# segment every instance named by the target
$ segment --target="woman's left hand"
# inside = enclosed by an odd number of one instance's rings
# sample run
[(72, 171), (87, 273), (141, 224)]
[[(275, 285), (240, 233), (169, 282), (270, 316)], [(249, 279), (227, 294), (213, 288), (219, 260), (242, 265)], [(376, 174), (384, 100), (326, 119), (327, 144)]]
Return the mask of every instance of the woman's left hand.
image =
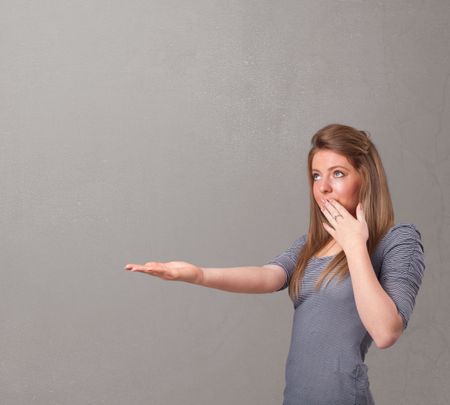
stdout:
[(356, 210), (356, 218), (346, 210), (347, 209), (334, 199), (324, 201), (324, 202), (321, 206), (321, 210), (328, 220), (332, 227), (326, 223), (322, 223), (324, 227), (341, 247), (345, 253), (349, 252), (353, 249), (360, 246), (365, 246), (369, 236), (368, 227), (365, 218), (361, 203), (358, 203)]

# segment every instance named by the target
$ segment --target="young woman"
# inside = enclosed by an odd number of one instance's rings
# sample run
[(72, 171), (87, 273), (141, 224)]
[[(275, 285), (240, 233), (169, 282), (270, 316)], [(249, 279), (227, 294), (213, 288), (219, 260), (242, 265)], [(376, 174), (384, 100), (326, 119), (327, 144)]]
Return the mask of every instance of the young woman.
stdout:
[(408, 223), (395, 224), (393, 208), (386, 175), (379, 154), (368, 133), (346, 125), (330, 124), (321, 129), (312, 137), (308, 160), (307, 175), (310, 187), (310, 222), (308, 232), (297, 238), (287, 250), (262, 266), (254, 266), (227, 268), (202, 268), (186, 262), (148, 262), (143, 265), (129, 264), (124, 268), (128, 271), (145, 273), (167, 280), (177, 280), (233, 292), (250, 293), (268, 293), (288, 289), (294, 308), (291, 342), (285, 372), (284, 405), (372, 405), (374, 401), (369, 385), (365, 355), (373, 340), (379, 349), (391, 347), (406, 329), (425, 270), (423, 246), (420, 233), (414, 224)]

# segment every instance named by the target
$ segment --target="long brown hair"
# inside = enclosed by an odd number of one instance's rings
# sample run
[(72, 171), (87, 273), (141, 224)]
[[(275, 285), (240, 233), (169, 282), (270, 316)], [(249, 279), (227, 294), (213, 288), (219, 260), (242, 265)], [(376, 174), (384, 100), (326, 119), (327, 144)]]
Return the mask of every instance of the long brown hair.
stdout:
[[(350, 126), (339, 124), (330, 124), (317, 131), (311, 138), (311, 147), (308, 156), (307, 176), (310, 188), (310, 223), (306, 241), (298, 256), (296, 267), (289, 284), (289, 294), (291, 298), (297, 300), (300, 295), (300, 287), (306, 266), (311, 258), (331, 241), (332, 237), (323, 227), (322, 222), (329, 223), (316, 202), (313, 194), (312, 161), (315, 153), (321, 150), (330, 150), (346, 157), (362, 178), (362, 182), (359, 192), (359, 200), (362, 204), (369, 231), (367, 246), (369, 256), (373, 253), (378, 243), (386, 233), (394, 224), (394, 212), (386, 175), (381, 159), (375, 146), (371, 140), (371, 136), (369, 132), (356, 129)], [(341, 281), (349, 274), (348, 264), (344, 251), (340, 251), (330, 262), (322, 272), (315, 285), (317, 291), (326, 277), (333, 271), (326, 285), (337, 275)]]

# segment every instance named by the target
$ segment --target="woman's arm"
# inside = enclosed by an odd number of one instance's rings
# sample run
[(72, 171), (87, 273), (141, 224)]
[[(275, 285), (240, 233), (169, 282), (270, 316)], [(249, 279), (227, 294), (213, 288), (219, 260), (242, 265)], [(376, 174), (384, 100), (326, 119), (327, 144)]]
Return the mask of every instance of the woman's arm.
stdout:
[(274, 264), (261, 266), (247, 266), (228, 268), (202, 268), (187, 262), (176, 261), (167, 263), (155, 262), (148, 262), (143, 265), (135, 264), (128, 264), (124, 269), (133, 272), (140, 272), (155, 276), (165, 280), (178, 281), (182, 281), (203, 286), (231, 292), (246, 293), (268, 293), (277, 291), (285, 282), (285, 273), (282, 267)]
[(403, 332), (403, 321), (394, 302), (383, 288), (377, 278), (370, 259), (366, 246), (362, 244), (358, 247), (346, 253), (347, 261), (351, 277), (356, 306), (362, 322), (374, 341), (377, 347), (381, 349), (388, 348), (394, 344)]
[(261, 267), (257, 266), (253, 266), (226, 268), (203, 268), (203, 278), (199, 284), (207, 287), (219, 289), (231, 292), (246, 293), (268, 293), (276, 291), (284, 284), (285, 278), (285, 272), (279, 265), (266, 265)]
[[(328, 220), (330, 224), (323, 222), (324, 227), (343, 249), (345, 253), (350, 273), (355, 302), (360, 319), (371, 336), (377, 347), (383, 349), (392, 346), (403, 332), (403, 321), (395, 303), (383, 288), (379, 281), (373, 268), (367, 248), (367, 243), (369, 232), (362, 204), (358, 203), (356, 210), (356, 219), (347, 209), (334, 199), (326, 200), (322, 199), (322, 211)], [(335, 220), (340, 216), (341, 220)]]

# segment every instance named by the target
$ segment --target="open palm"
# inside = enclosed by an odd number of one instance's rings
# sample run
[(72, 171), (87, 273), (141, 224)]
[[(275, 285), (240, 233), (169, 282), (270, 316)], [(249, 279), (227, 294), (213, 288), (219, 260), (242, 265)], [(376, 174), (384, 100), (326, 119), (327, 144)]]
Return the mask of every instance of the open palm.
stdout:
[(188, 282), (193, 283), (199, 283), (203, 277), (203, 272), (201, 268), (188, 262), (180, 261), (173, 261), (169, 262), (148, 262), (143, 265), (135, 264), (127, 264), (124, 269), (133, 272), (140, 272), (155, 276), (165, 280), (171, 280)]

